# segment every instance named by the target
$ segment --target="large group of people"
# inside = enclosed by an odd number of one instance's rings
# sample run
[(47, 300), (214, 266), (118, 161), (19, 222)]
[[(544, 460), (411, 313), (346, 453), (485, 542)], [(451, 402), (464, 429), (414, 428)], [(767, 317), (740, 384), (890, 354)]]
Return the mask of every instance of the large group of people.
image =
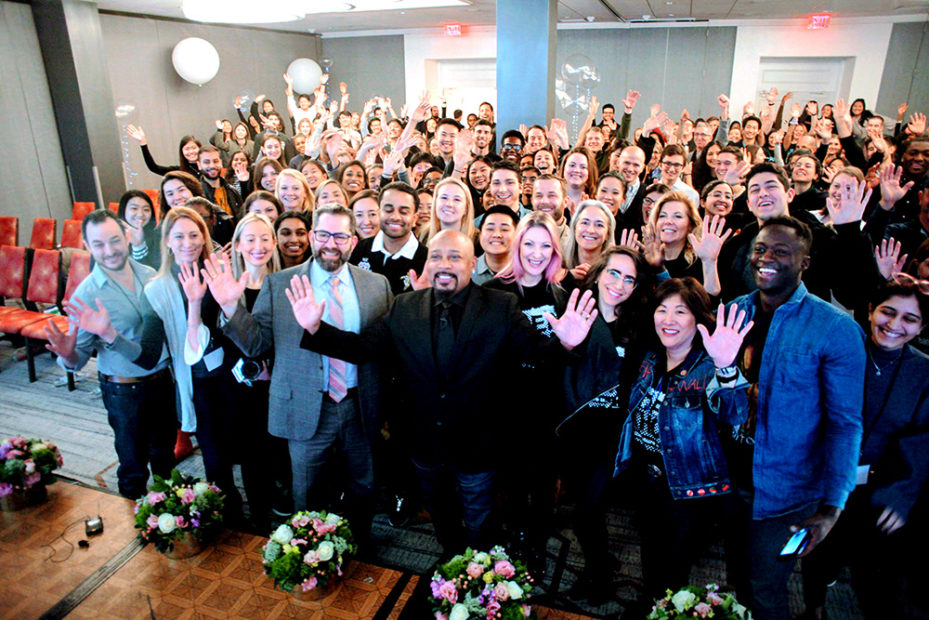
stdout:
[[(296, 95), (286, 74), (286, 106), (278, 108), (264, 95), (235, 107), (239, 122), (219, 120), (209, 141), (181, 137), (177, 166), (155, 164), (141, 127), (129, 127), (152, 171), (162, 176), (157, 202), (136, 189), (122, 196), (117, 214), (96, 210), (83, 221), (83, 236), (96, 264), (67, 307), (74, 328), (65, 334), (49, 326), (49, 347), (68, 370), (81, 368), (94, 352), (119, 459), (119, 492), (134, 499), (144, 493), (148, 475), (170, 472), (177, 430), (196, 434), (207, 474), (226, 494), (230, 519), (239, 519), (246, 501), (252, 526), (266, 532), (274, 518), (340, 497), (364, 550), (378, 506), (395, 513), (417, 501), (428, 511), (445, 555), (503, 541), (537, 568), (554, 525), (555, 504), (568, 497), (586, 568), (569, 595), (597, 606), (614, 595), (605, 510), (618, 495), (634, 510), (640, 535), (643, 588), (628, 617), (644, 617), (656, 597), (686, 584), (693, 564), (713, 539), (724, 540), (730, 583), (757, 619), (788, 618), (787, 582), (796, 562), (780, 553), (796, 530), (805, 535), (802, 566), (807, 617), (822, 618), (826, 587), (846, 564), (867, 618), (899, 617), (908, 556), (926, 536), (912, 522), (926, 511), (925, 479), (929, 473), (929, 341), (921, 334), (929, 318), (929, 149), (925, 116), (900, 107), (896, 124), (866, 110), (865, 102), (791, 103), (791, 93), (768, 92), (759, 111), (749, 102), (734, 119), (722, 94), (712, 116), (674, 118), (654, 104), (641, 128), (630, 125), (640, 94), (631, 89), (617, 106), (593, 101), (574, 145), (559, 118), (545, 126), (497, 127), (489, 102), (467, 117), (431, 106), (428, 95), (395, 113), (391, 101), (377, 96), (352, 113), (346, 83), (330, 103), (325, 82), (313, 93)], [(245, 498), (234, 485), (233, 465), (241, 464)]]

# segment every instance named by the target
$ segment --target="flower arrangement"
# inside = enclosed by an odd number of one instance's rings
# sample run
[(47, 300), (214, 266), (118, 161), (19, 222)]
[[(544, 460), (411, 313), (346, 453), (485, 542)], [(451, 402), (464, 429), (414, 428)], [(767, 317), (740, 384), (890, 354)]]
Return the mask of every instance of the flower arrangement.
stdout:
[(192, 536), (201, 541), (208, 539), (221, 529), (223, 521), (223, 508), (224, 496), (218, 487), (208, 482), (183, 474), (175, 469), (168, 480), (156, 475), (147, 495), (138, 499), (135, 509), (135, 528), (140, 530), (139, 537), (146, 542), (152, 542), (161, 553), (170, 552), (178, 540), (187, 536)]
[(647, 616), (648, 620), (657, 620), (681, 618), (714, 618), (714, 620), (751, 620), (751, 613), (730, 594), (719, 594), (717, 584), (709, 584), (703, 588), (695, 586), (688, 586), (675, 593), (668, 589), (665, 598), (657, 600), (650, 614)]
[(430, 583), (435, 620), (453, 620), (484, 619), (519, 620), (535, 617), (525, 600), (533, 588), (533, 580), (522, 562), (510, 558), (502, 546), (495, 546), (488, 552), (476, 552), (470, 548), (462, 555), (457, 555), (448, 562), (438, 567)]
[(52, 471), (63, 465), (63, 459), (57, 446), (50, 442), (37, 439), (27, 439), (16, 435), (0, 446), (0, 498), (10, 495), (17, 491), (25, 491), (39, 484), (49, 484), (55, 481)]
[(342, 576), (342, 567), (347, 556), (358, 552), (348, 521), (337, 514), (320, 511), (301, 511), (294, 514), (271, 534), (269, 542), (261, 549), (265, 572), (272, 578), (274, 585), (287, 592), (293, 592), (295, 587), (304, 593), (318, 588), (325, 588), (334, 578)]

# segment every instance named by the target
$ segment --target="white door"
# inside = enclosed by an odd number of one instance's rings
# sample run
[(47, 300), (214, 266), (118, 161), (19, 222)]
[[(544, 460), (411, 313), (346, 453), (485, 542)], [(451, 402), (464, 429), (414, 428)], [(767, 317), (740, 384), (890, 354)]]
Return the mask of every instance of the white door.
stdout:
[(790, 118), (790, 110), (792, 103), (800, 103), (803, 107), (809, 99), (817, 101), (821, 107), (827, 103), (833, 104), (838, 98), (847, 98), (854, 66), (854, 58), (846, 57), (762, 57), (758, 83), (755, 96), (755, 109), (759, 110), (766, 102), (763, 93), (775, 86), (779, 91), (778, 102), (788, 92), (793, 92), (792, 98), (785, 104), (783, 119), (786, 123)]
[(496, 109), (496, 58), (470, 59), (438, 60), (436, 68), (436, 86), (433, 92), (446, 100), (449, 117), (456, 108), (463, 110), (464, 118), (470, 113), (477, 114), (479, 105), (486, 100)]

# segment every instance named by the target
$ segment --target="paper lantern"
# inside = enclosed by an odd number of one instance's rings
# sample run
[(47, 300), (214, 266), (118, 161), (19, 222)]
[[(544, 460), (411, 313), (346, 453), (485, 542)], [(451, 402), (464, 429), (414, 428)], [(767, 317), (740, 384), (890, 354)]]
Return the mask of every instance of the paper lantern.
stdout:
[(215, 77), (220, 67), (220, 61), (218, 53), (214, 46), (206, 40), (194, 37), (181, 40), (174, 48), (172, 54), (172, 63), (179, 76), (186, 81), (201, 86)]

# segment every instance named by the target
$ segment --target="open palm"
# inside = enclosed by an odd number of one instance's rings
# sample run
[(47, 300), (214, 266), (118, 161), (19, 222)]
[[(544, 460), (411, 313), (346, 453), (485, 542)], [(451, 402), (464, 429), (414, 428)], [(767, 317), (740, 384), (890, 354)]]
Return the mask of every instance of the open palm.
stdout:
[(743, 326), (745, 311), (740, 309), (734, 303), (730, 308), (727, 318), (725, 306), (721, 303), (717, 309), (716, 328), (711, 336), (705, 325), (696, 325), (701, 335), (704, 348), (713, 360), (716, 368), (725, 368), (733, 365), (746, 335), (753, 326), (753, 320)]
[(291, 305), (295, 318), (300, 326), (312, 334), (316, 332), (320, 325), (325, 308), (325, 300), (316, 303), (309, 278), (305, 275), (300, 276), (294, 275), (291, 279), (290, 286), (285, 293)]

